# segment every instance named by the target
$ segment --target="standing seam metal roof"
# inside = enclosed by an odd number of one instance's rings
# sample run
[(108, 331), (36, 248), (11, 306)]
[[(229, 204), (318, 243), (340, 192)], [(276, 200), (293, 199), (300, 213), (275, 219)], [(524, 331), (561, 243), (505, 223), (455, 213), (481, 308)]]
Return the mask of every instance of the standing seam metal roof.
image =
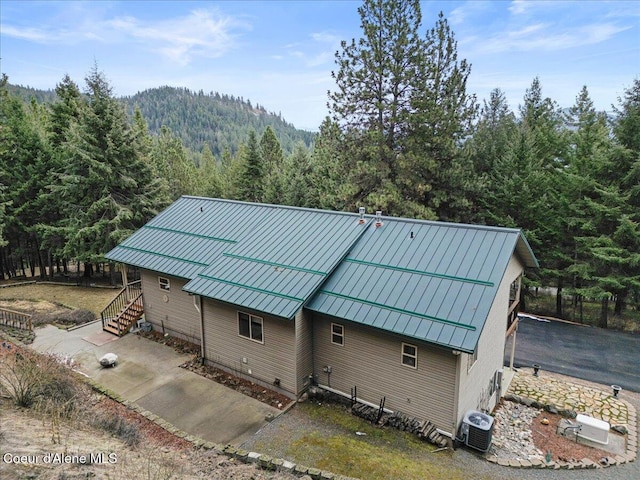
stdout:
[(383, 226), (377, 228), (369, 215), (361, 225), (356, 214), (194, 197), (182, 197), (106, 255), (111, 260), (191, 280), (183, 288), (188, 292), (269, 314), (290, 319), (305, 305), (310, 310), (466, 352), (473, 352), (511, 256), (516, 252), (526, 266), (537, 267), (537, 261), (520, 230), (383, 217)]
[(384, 218), (382, 227), (370, 225), (351, 251), (306, 307), (310, 310), (466, 352), (473, 352), (509, 261), (515, 251), (524, 252), (523, 261), (527, 266), (537, 266), (537, 262), (519, 230), (388, 218)]
[(309, 299), (332, 272), (366, 228), (368, 221), (360, 225), (358, 215), (354, 214), (193, 197), (182, 197), (120, 245), (107, 254), (107, 258), (191, 280), (183, 287), (187, 292), (205, 296), (284, 318), (292, 318)]

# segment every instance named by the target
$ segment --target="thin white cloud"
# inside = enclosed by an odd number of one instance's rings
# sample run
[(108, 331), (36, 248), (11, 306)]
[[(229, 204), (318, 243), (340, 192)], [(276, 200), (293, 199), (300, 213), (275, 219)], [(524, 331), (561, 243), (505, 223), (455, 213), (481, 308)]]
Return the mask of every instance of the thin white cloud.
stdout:
[(239, 27), (248, 28), (247, 24), (241, 24), (231, 17), (223, 16), (211, 11), (201, 9), (190, 12), (187, 16), (151, 23), (145, 23), (130, 17), (118, 18), (109, 22), (112, 28), (132, 38), (137, 39), (148, 48), (157, 50), (161, 54), (174, 62), (185, 65), (191, 62), (194, 57), (216, 58), (221, 56), (233, 48), (235, 39), (234, 30)]
[(492, 8), (492, 3), (487, 1), (475, 0), (470, 0), (452, 10), (448, 15), (448, 22), (453, 26), (463, 25), (471, 17)]
[(13, 25), (0, 24), (0, 29), (4, 35), (15, 38), (23, 40), (27, 40), (33, 42), (41, 43), (45, 43), (49, 38), (48, 34), (43, 30), (29, 27), (25, 28), (21, 28), (12, 26)]
[(189, 64), (195, 57), (215, 58), (223, 55), (234, 47), (238, 36), (237, 31), (248, 30), (252, 27), (246, 23), (222, 14), (215, 10), (196, 9), (184, 16), (156, 21), (146, 21), (130, 16), (124, 16), (83, 22), (81, 18), (72, 29), (63, 27), (49, 26), (38, 28), (31, 27), (21, 28), (17, 26), (3, 24), (1, 28), (4, 35), (37, 43), (56, 44), (79, 44), (88, 40), (112, 44), (128, 44), (134, 42), (169, 59), (173, 62), (183, 65)]
[(549, 24), (536, 23), (531, 25), (503, 32), (498, 32), (487, 39), (479, 37), (469, 37), (464, 40), (464, 44), (475, 44), (477, 50), (487, 54), (491, 54), (510, 51), (530, 51), (534, 50), (555, 51), (584, 46), (594, 45), (608, 40), (620, 32), (627, 30), (632, 27), (616, 25), (612, 23), (592, 24), (577, 27), (562, 29)]
[(509, 7), (509, 11), (514, 15), (521, 15), (526, 13), (536, 4), (532, 1), (518, 0), (514, 0)]
[(339, 44), (342, 39), (337, 35), (327, 32), (317, 32), (311, 34), (311, 37), (314, 41), (322, 43)]
[[(341, 40), (338, 35), (324, 31), (322, 32), (315, 32), (308, 35), (314, 43), (310, 45), (307, 43), (298, 42), (289, 44), (285, 46), (289, 56), (300, 60), (306, 68), (315, 68), (330, 64), (334, 58), (335, 49)], [(319, 45), (321, 50), (317, 51)]]

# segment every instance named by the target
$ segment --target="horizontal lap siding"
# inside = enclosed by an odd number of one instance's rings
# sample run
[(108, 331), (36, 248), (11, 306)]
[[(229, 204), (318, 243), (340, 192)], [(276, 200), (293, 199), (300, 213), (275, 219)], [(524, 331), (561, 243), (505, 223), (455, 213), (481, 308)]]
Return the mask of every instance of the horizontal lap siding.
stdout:
[[(296, 343), (294, 321), (286, 320), (255, 313), (243, 308), (239, 308), (204, 298), (204, 320), (205, 354), (206, 359), (239, 373), (253, 377), (265, 383), (272, 384), (276, 378), (280, 378), (280, 387), (292, 394), (296, 394)], [(263, 344), (253, 341), (238, 334), (238, 310), (263, 318)], [(246, 363), (242, 362), (244, 358), (248, 359)]]
[[(163, 327), (165, 332), (177, 337), (185, 339), (196, 344), (200, 344), (200, 316), (193, 304), (193, 297), (181, 289), (189, 280), (173, 277), (146, 270), (142, 270), (141, 277), (144, 304), (145, 320), (153, 324), (155, 330), (162, 331)], [(170, 282), (170, 291), (160, 290), (158, 277), (168, 278)], [(164, 301), (164, 294), (168, 301)]]
[[(386, 396), (386, 408), (399, 411), (423, 420), (429, 420), (446, 432), (451, 432), (454, 418), (456, 358), (450, 351), (440, 350), (426, 344), (378, 331), (372, 328), (335, 319), (314, 313), (314, 366), (319, 384), (328, 385), (328, 375), (323, 372), (323, 366), (331, 365), (330, 387), (348, 394), (353, 386), (357, 386), (357, 394), (360, 399), (376, 404)], [(401, 364), (401, 346), (403, 342), (418, 346), (418, 369), (413, 369)], [(331, 344), (331, 322), (344, 325), (344, 346)]]
[(499, 391), (489, 396), (489, 387), (494, 377), (495, 371), (503, 368), (505, 348), (510, 284), (522, 274), (523, 267), (516, 256), (512, 256), (499, 287), (478, 343), (478, 353), (477, 360), (471, 369), (467, 371), (468, 354), (461, 354), (460, 371), (461, 384), (459, 399), (459, 405), (457, 415), (457, 424), (459, 425), (466, 412), (470, 410), (484, 410), (491, 411), (495, 406), (499, 397)]
[(295, 320), (296, 336), (297, 381), (297, 393), (300, 394), (309, 384), (308, 378), (313, 374), (313, 350), (311, 314), (302, 309), (296, 314)]

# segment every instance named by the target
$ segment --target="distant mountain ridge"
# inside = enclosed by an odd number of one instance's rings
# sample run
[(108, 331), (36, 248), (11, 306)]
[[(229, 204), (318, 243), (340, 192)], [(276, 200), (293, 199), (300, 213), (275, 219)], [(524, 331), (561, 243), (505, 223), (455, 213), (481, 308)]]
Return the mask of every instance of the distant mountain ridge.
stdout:
[[(254, 129), (259, 137), (267, 126), (271, 126), (279, 139), (282, 149), (287, 153), (291, 153), (297, 142), (302, 142), (308, 147), (314, 142), (315, 133), (299, 129), (287, 122), (279, 115), (268, 111), (258, 104), (254, 105), (241, 97), (213, 92), (206, 94), (201, 90), (197, 93), (186, 88), (163, 86), (142, 91), (131, 96), (119, 97), (131, 118), (137, 105), (148, 124), (150, 133), (158, 135), (163, 125), (168, 127), (182, 142), (185, 147), (194, 152), (201, 152), (206, 142), (214, 155), (219, 156), (227, 149), (234, 155), (241, 144), (246, 142), (249, 130)], [(55, 90), (40, 90), (22, 86), (8, 84), (7, 88), (14, 95), (21, 97), (26, 101), (34, 99), (39, 103), (50, 103), (56, 100)]]
[(194, 92), (188, 89), (165, 86), (146, 90), (135, 95), (123, 98), (127, 106), (127, 111), (131, 116), (136, 106), (138, 106), (152, 133), (158, 133), (163, 125), (180, 137), (184, 145), (193, 151), (200, 152), (206, 142), (215, 156), (220, 156), (226, 147), (234, 154), (240, 144), (245, 142), (250, 129), (255, 130), (259, 137), (267, 126), (271, 126), (275, 132), (284, 151), (290, 153), (297, 142), (302, 141), (308, 148), (314, 140), (315, 133), (297, 129), (278, 115), (268, 112), (258, 104), (254, 105), (241, 97), (213, 92), (206, 94), (202, 91)]

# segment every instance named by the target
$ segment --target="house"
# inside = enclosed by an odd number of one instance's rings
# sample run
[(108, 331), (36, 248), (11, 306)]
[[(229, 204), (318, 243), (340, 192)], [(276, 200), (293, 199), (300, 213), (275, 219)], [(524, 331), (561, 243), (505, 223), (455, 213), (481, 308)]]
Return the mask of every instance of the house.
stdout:
[(387, 408), (435, 423), (441, 432), (452, 436), (467, 410), (491, 410), (499, 400), (506, 335), (515, 332), (521, 278), (525, 268), (539, 265), (521, 230), (375, 216), (327, 211), (184, 196), (107, 254), (109, 260), (138, 267), (141, 277), (136, 302), (155, 329), (199, 344), (204, 361), (296, 398), (313, 383), (347, 396), (355, 386), (359, 400), (377, 405), (384, 396)]

